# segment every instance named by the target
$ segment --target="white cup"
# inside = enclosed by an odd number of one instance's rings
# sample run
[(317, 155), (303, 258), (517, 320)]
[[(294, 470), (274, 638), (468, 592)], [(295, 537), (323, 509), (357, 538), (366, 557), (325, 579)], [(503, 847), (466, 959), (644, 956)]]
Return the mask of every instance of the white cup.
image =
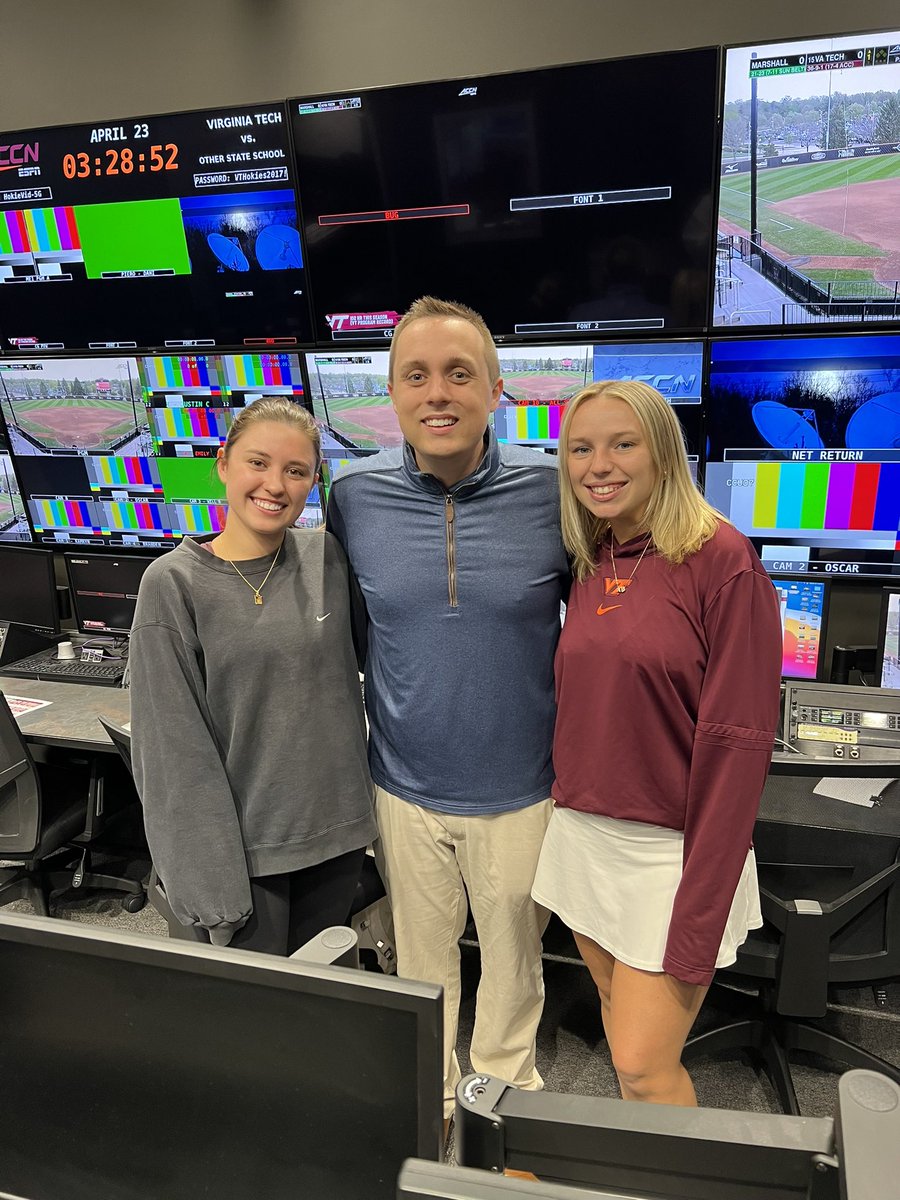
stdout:
[(75, 658), (75, 650), (71, 641), (66, 640), (58, 643), (57, 650), (57, 657), (61, 660), (66, 659), (70, 660)]

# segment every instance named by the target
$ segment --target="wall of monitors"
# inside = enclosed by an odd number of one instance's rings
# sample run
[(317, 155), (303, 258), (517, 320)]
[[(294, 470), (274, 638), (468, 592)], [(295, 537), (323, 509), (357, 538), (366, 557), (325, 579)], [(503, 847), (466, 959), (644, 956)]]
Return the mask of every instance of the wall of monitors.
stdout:
[(764, 564), (774, 575), (786, 571), (858, 577), (900, 576), (900, 333), (721, 341), (711, 343), (707, 419), (706, 497), (757, 543)]
[(573, 66), (290, 100), (289, 105), (313, 291), (315, 339), (343, 344), (389, 334), (398, 317), (417, 296), (428, 293), (465, 300), (482, 313), (495, 336), (543, 339), (618, 331), (695, 331), (706, 325), (716, 129), (718, 51), (701, 49)]
[(714, 325), (770, 326), (900, 320), (900, 31), (734, 48), (727, 50), (722, 155), (720, 169), (714, 312)]
[[(192, 355), (58, 359), (25, 358), (0, 360), (0, 408), (34, 539), (43, 544), (169, 548), (185, 535), (218, 532), (225, 519), (224, 489), (215, 468), (215, 458), (236, 413), (263, 395), (285, 395), (303, 404), (304, 392), (298, 356), (285, 353)], [(316, 489), (300, 523), (320, 524), (321, 506)]]
[(221, 346), (282, 347), (311, 341), (305, 272), (283, 101), (238, 109), (200, 111), (0, 134), (0, 329), (5, 352), (15, 354), (78, 350), (199, 349)]

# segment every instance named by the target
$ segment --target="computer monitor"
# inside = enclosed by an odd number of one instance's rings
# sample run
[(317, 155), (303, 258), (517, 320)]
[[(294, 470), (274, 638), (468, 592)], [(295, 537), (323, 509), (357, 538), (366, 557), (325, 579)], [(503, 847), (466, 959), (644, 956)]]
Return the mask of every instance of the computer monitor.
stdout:
[(109, 554), (93, 554), (66, 552), (63, 556), (67, 573), (76, 626), (83, 634), (129, 634), (132, 625), (140, 580), (154, 558), (149, 556), (120, 556)]
[(703, 372), (703, 342), (679, 341), (552, 345), (498, 345), (498, 353), (504, 385), (499, 404), (492, 417), (498, 441), (556, 448), (567, 401), (587, 385), (603, 380), (639, 380), (656, 388), (671, 403), (682, 425), (692, 475), (696, 483), (703, 440), (701, 407)]
[(60, 633), (60, 620), (53, 557), (52, 552), (34, 547), (0, 543), (0, 622), (7, 622), (39, 635), (50, 636)]
[(717, 340), (711, 341), (707, 411), (706, 498), (756, 543), (764, 565), (773, 575), (784, 572), (838, 575), (843, 579), (900, 576), (900, 390), (900, 334), (885, 333), (756, 339)]
[(294, 1200), (301, 1196), (346, 1200), (394, 1200), (400, 1165), (411, 1155), (437, 1160), (440, 1151), (442, 1107), (442, 1001), (439, 987), (356, 970), (315, 966), (246, 951), (227, 950), (5, 914), (0, 917), (0, 1023), (16, 1035), (0, 1038), (0, 1074), (12, 1091), (0, 1130), (0, 1189), (31, 1198), (64, 1196), (69, 1200), (193, 1200), (201, 1194), (226, 1200)]
[(900, 31), (852, 34), (729, 48), (726, 53), (724, 114), (718, 202), (714, 321), (717, 326), (796, 326), (814, 323), (900, 322), (900, 223), (896, 198), (898, 125), (893, 114), (900, 85)]
[(284, 103), (276, 102), (43, 128), (0, 134), (5, 149), (0, 237), (0, 326), (6, 353), (207, 349), (223, 346), (269, 349), (312, 343), (306, 279)]
[(883, 688), (900, 689), (900, 587), (887, 587), (883, 589), (878, 638), (876, 649), (876, 686)]
[(807, 576), (771, 576), (779, 600), (783, 635), (782, 678), (820, 682), (826, 678), (825, 641), (831, 580), (824, 578), (811, 578)]
[(165, 355), (70, 358), (12, 358), (0, 362), (0, 404), (34, 539), (43, 544), (169, 550), (184, 536), (218, 533), (226, 515), (225, 490), (214, 464), (236, 415), (263, 395), (279, 395), (303, 405), (304, 389), (298, 355), (275, 351), (248, 352), (241, 354), (174, 353)]
[[(620, 331), (698, 331), (708, 323), (719, 54), (713, 47), (532, 70), (303, 97), (288, 101), (314, 296), (315, 341), (344, 345), (388, 337), (410, 302), (427, 293), (462, 300), (481, 312), (495, 337), (584, 338)], [(585, 129), (603, 127), (596, 146)]]
[(318, 352), (305, 355), (305, 363), (309, 384), (309, 396), (313, 413), (320, 424), (323, 453), (328, 457), (340, 457), (343, 450), (357, 448), (371, 451), (402, 445), (403, 437), (388, 391), (388, 350), (357, 350), (344, 353)]

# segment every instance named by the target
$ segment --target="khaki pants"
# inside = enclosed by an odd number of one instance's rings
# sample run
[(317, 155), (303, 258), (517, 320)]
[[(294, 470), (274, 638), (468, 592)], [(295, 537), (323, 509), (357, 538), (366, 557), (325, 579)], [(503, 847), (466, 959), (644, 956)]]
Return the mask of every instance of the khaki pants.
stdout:
[(440, 984), (444, 989), (444, 1116), (453, 1113), (455, 1090), (461, 1075), (455, 1048), (460, 994), (460, 939), (467, 920), (467, 893), (476, 925), (482, 962), (471, 1051), (472, 1068), (526, 1089), (540, 1089), (543, 1082), (535, 1067), (535, 1039), (544, 1001), (540, 937), (549, 914), (532, 900), (530, 891), (552, 803), (549, 799), (515, 812), (482, 816), (458, 816), (432, 812), (376, 787), (376, 809), (380, 838), (376, 851), (393, 912), (399, 974), (409, 979)]

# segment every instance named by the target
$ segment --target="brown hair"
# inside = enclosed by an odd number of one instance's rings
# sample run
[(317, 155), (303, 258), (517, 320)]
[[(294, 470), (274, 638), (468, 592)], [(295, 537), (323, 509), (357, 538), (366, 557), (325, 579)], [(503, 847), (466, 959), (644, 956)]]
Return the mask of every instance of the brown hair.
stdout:
[(432, 296), (424, 296), (413, 302), (394, 330), (389, 357), (388, 381), (392, 382), (397, 338), (408, 325), (418, 320), (432, 318), (454, 318), (465, 321), (476, 329), (484, 345), (484, 355), (491, 383), (495, 384), (501, 375), (498, 353), (490, 332), (482, 316), (470, 307), (458, 302), (442, 300)]

